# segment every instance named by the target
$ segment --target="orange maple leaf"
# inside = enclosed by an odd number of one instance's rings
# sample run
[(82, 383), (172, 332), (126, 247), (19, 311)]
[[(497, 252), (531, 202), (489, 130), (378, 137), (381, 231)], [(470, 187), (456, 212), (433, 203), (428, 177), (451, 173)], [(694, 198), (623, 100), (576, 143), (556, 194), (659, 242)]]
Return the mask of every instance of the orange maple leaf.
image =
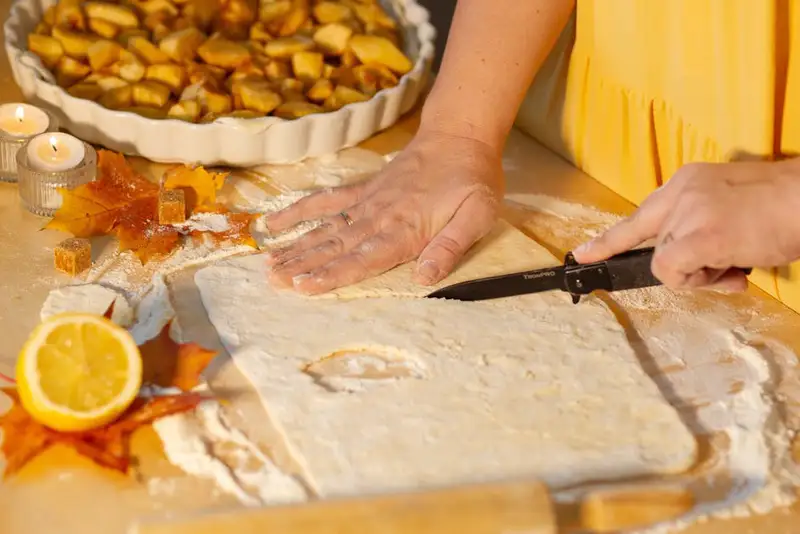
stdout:
[(158, 186), (135, 172), (122, 155), (101, 149), (98, 153), (97, 179), (72, 190), (61, 190), (62, 205), (45, 228), (65, 231), (77, 237), (90, 237), (100, 235), (115, 235), (119, 240), (121, 250), (133, 250), (142, 261), (146, 262), (154, 256), (171, 252), (178, 245), (180, 237), (176, 228), (159, 225), (157, 219)]
[(189, 213), (194, 213), (198, 207), (213, 207), (216, 202), (216, 192), (223, 186), (227, 173), (218, 173), (210, 172), (202, 167), (189, 167), (185, 165), (180, 165), (168, 169), (163, 176), (162, 186), (166, 189), (184, 189), (186, 205)]
[[(158, 221), (158, 201), (159, 185), (151, 182), (136, 172), (121, 154), (101, 149), (98, 153), (97, 179), (72, 190), (60, 190), (63, 200), (62, 205), (45, 228), (64, 231), (78, 237), (90, 237), (100, 235), (113, 235), (118, 238), (120, 250), (132, 250), (144, 264), (156, 257), (171, 253), (180, 243), (180, 231), (171, 225), (161, 225)], [(211, 173), (201, 167), (193, 168), (182, 166), (170, 169), (165, 177), (165, 187), (184, 189), (193, 209), (212, 204), (216, 201), (216, 190), (220, 188), (226, 175), (222, 173)]]
[(187, 393), (136, 400), (132, 406), (116, 421), (106, 426), (89, 431), (69, 433), (56, 431), (46, 427), (33, 419), (22, 406), (19, 398), (14, 388), (1, 390), (12, 399), (13, 404), (9, 411), (0, 417), (0, 429), (3, 435), (3, 442), (0, 450), (6, 458), (4, 477), (12, 475), (20, 470), (27, 463), (50, 447), (59, 444), (67, 446), (101, 466), (121, 472), (126, 473), (130, 465), (129, 437), (138, 428), (151, 423), (159, 418), (191, 410), (209, 397), (196, 393)]
[(143, 383), (166, 387), (176, 387), (185, 392), (189, 391), (199, 383), (200, 376), (217, 353), (204, 348), (196, 343), (185, 343), (179, 344), (172, 340), (169, 333), (170, 327), (169, 322), (161, 331), (159, 335), (144, 343), (139, 347), (143, 363)]
[(207, 238), (211, 239), (218, 244), (226, 242), (238, 245), (244, 245), (257, 248), (257, 244), (251, 233), (251, 223), (261, 215), (241, 212), (237, 213), (230, 212), (222, 208), (208, 208), (200, 207), (196, 213), (217, 213), (225, 216), (228, 223), (228, 228), (222, 232), (200, 231), (193, 231), (189, 234), (197, 242), (201, 242)]
[(135, 207), (142, 200), (158, 197), (158, 186), (139, 175), (127, 163), (123, 155), (101, 149), (98, 153), (97, 179), (73, 190), (61, 190), (63, 201), (54, 218), (47, 224), (46, 228), (68, 231), (77, 237), (86, 237), (111, 234), (125, 211)]

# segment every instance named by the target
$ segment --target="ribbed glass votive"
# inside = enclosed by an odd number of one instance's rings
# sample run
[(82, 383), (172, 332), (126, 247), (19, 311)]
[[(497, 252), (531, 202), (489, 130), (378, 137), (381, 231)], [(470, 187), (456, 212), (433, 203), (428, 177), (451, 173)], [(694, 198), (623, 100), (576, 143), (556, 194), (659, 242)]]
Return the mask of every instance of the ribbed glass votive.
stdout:
[(30, 212), (43, 217), (52, 217), (62, 204), (62, 199), (59, 188), (72, 189), (94, 180), (97, 172), (97, 153), (91, 145), (84, 143), (85, 153), (83, 160), (75, 167), (64, 171), (42, 171), (31, 165), (25, 143), (16, 153), (17, 170), (19, 181), (18, 188), (21, 201), (24, 207)]
[[(17, 162), (16, 155), (20, 148), (27, 143), (28, 140), (42, 132), (37, 132), (30, 135), (12, 135), (0, 128), (0, 182), (6, 182), (13, 183), (18, 181)], [(59, 124), (57, 118), (51, 113), (45, 110), (39, 110), (47, 116), (49, 121), (47, 127), (44, 132), (57, 132), (59, 128)]]

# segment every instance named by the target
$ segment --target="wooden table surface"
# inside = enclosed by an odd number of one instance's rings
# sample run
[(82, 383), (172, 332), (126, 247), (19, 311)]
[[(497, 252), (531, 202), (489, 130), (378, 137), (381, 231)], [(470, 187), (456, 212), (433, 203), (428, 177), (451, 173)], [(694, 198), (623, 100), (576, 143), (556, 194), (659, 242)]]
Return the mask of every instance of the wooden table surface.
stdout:
[[(40, 456), (16, 478), (0, 484), (0, 534), (37, 534), (49, 532), (92, 534), (120, 534), (133, 518), (237, 505), (232, 498), (217, 491), (210, 482), (185, 475), (165, 459), (154, 431), (145, 429), (134, 435), (132, 448), (139, 461), (134, 479), (104, 472), (65, 449), (53, 449)], [(16, 355), (28, 333), (37, 324), (40, 306), (51, 289), (70, 281), (55, 272), (52, 266), (52, 247), (65, 236), (54, 232), (40, 231), (43, 221), (20, 208), (15, 185), (0, 184), (0, 331), (4, 337), (0, 347), (0, 372), (12, 373)], [(632, 205), (516, 131), (510, 140), (506, 155), (514, 163), (507, 172), (509, 192), (545, 194), (618, 214), (631, 213)], [(800, 504), (762, 516), (706, 522), (683, 531), (692, 534), (743, 534), (758, 533), (787, 534), (800, 531)], [(724, 297), (744, 307), (758, 301), (760, 309), (772, 319), (763, 333), (800, 352), (800, 317), (755, 288), (745, 296)], [(201, 306), (195, 290), (188, 289), (176, 308), (186, 337), (225, 353)], [(552, 221), (543, 221), (545, 215), (508, 208), (505, 217), (559, 256), (577, 244), (574, 239), (552, 231)], [(402, 148), (411, 138), (418, 124), (417, 113), (363, 145), (384, 154)], [(235, 400), (241, 421), (257, 421), (265, 415), (251, 390)], [(0, 103), (20, 101), (21, 96), (11, 76), (5, 56), (0, 62)], [(246, 381), (228, 361), (223, 361), (213, 378), (217, 385), (247, 389)], [(258, 442), (270, 442), (269, 430), (249, 423), (246, 430)], [(0, 0), (0, 10), (7, 13), (11, 0)]]

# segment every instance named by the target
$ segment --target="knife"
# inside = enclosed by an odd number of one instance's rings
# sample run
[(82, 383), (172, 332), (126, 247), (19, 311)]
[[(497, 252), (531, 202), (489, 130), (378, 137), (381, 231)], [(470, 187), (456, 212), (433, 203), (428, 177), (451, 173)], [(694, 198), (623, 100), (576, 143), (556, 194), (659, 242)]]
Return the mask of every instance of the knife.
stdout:
[[(616, 291), (657, 286), (662, 284), (652, 273), (651, 266), (654, 248), (650, 247), (628, 251), (614, 256), (604, 261), (586, 264), (578, 264), (570, 251), (565, 258), (564, 265), (555, 267), (484, 278), (450, 285), (428, 294), (426, 298), (439, 298), (466, 301), (475, 301), (492, 299), (557, 290), (565, 291), (571, 294), (573, 303), (577, 304), (580, 298), (597, 290)], [(752, 268), (740, 268), (746, 274), (751, 274)]]

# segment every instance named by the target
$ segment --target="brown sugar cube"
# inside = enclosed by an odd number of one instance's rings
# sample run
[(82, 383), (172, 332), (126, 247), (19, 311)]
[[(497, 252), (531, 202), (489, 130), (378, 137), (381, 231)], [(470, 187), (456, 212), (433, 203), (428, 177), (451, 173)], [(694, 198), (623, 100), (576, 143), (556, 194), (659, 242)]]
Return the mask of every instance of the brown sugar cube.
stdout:
[(184, 190), (175, 189), (173, 190), (161, 190), (159, 195), (158, 206), (158, 215), (160, 224), (172, 224), (181, 223), (186, 220), (186, 207)]
[(60, 271), (72, 276), (77, 275), (91, 266), (91, 244), (88, 239), (78, 238), (69, 238), (58, 244), (54, 251), (54, 258), (55, 268)]

